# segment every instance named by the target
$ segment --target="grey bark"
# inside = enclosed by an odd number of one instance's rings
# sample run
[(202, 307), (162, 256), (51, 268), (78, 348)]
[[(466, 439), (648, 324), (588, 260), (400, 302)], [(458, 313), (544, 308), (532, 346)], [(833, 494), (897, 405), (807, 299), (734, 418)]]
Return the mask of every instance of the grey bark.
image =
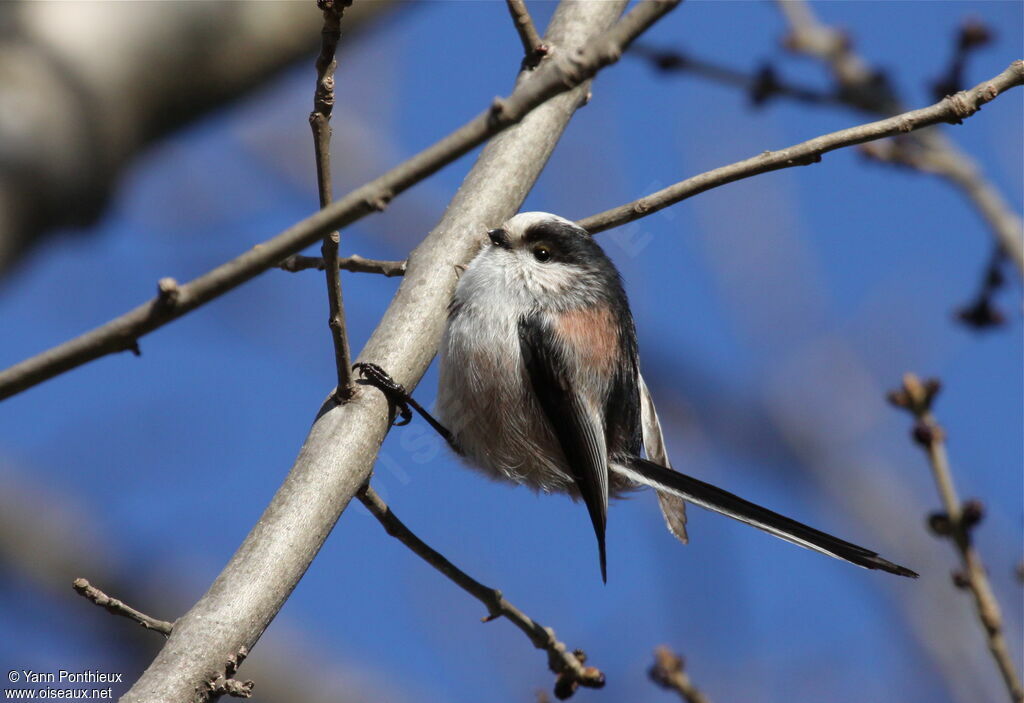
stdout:
[(495, 99), (487, 110), (445, 137), (400, 164), (259, 245), (180, 286), (172, 278), (161, 279), (157, 297), (88, 332), (0, 372), (0, 400), (103, 355), (129, 350), (138, 352), (138, 338), (208, 302), (311, 245), (335, 229), (342, 228), (371, 213), (383, 209), (390, 200), (500, 132), (520, 122), (530, 111), (553, 97), (577, 87), (602, 68), (616, 62), (632, 41), (682, 0), (643, 0), (623, 19), (584, 48), (555, 55), (541, 65), (528, 81), (521, 81), (509, 97)]
[[(209, 682), (224, 674), (227, 661), (253, 646), (303, 574), (347, 504), (367, 478), (389, 425), (386, 401), (377, 390), (363, 387), (352, 401), (339, 407), (328, 402), (321, 410), (287, 478), (260, 519), (208, 592), (180, 619), (162, 651), (122, 700), (132, 702), (208, 700)], [(456, 283), (455, 264), (466, 262), (479, 244), (484, 228), (500, 223), (518, 209), (547, 160), (566, 125), (590, 87), (587, 82), (534, 110), (519, 124), (489, 142), (437, 226), (409, 258), (407, 273), (392, 303), (358, 359), (381, 364), (399, 382), (412, 389), (433, 359), (443, 327), (445, 309)], [(624, 8), (625, 0), (603, 2), (562, 2), (553, 18), (547, 38), (554, 51), (570, 51), (610, 25)]]

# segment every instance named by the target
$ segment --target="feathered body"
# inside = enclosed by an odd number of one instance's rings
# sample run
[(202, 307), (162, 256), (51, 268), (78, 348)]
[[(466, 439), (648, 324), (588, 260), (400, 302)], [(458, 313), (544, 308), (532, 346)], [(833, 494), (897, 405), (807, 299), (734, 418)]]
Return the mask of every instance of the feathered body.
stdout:
[(493, 477), (551, 492), (563, 492), (585, 501), (598, 541), (602, 577), (606, 576), (605, 537), (608, 500), (642, 484), (656, 488), (669, 530), (685, 542), (684, 500), (737, 519), (793, 543), (865, 567), (908, 576), (917, 575), (865, 549), (822, 532), (676, 471), (669, 466), (655, 410), (638, 368), (637, 344), (632, 315), (618, 271), (596, 242), (574, 223), (547, 213), (521, 213), (488, 234), (490, 238), (463, 273), (450, 306), (448, 322), (440, 350), (439, 413), (457, 451), (472, 466)]
[[(610, 457), (623, 452), (636, 456), (640, 452), (639, 396), (635, 381), (637, 352), (633, 321), (618, 272), (592, 239), (581, 237), (564, 224), (543, 213), (523, 213), (505, 228), (510, 249), (493, 243), (486, 244), (463, 273), (450, 306), (448, 324), (441, 346), (438, 409), (442, 422), (454, 436), (468, 463), (489, 475), (548, 492), (564, 492), (579, 497), (575, 479), (534, 388), (523, 353), (522, 334), (550, 335), (550, 353), (574, 386), (586, 390), (586, 411), (605, 427), (603, 442)], [(529, 245), (554, 247), (550, 240), (560, 237), (563, 261), (538, 261)], [(566, 248), (590, 248), (588, 259), (596, 264), (585, 267), (567, 261)], [(611, 481), (610, 495), (616, 495), (633, 486), (632, 482), (617, 476)]]

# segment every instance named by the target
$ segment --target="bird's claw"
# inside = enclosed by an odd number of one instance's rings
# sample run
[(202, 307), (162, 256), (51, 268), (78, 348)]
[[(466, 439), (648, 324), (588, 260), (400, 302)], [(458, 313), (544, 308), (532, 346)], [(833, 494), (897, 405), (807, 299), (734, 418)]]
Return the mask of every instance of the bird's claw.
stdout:
[(398, 416), (393, 424), (397, 426), (403, 426), (409, 424), (412, 419), (412, 413), (407, 402), (409, 397), (408, 393), (404, 387), (395, 380), (377, 364), (366, 362), (360, 362), (353, 365), (353, 369), (357, 370), (366, 383), (379, 389), (394, 405)]

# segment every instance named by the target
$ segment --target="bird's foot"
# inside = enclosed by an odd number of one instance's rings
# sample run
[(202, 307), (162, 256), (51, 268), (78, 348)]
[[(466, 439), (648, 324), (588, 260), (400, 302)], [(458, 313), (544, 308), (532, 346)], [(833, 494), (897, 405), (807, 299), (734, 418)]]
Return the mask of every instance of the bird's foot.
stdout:
[(371, 385), (379, 389), (395, 407), (397, 418), (393, 425), (398, 426), (408, 425), (412, 418), (412, 412), (409, 406), (411, 398), (404, 386), (395, 381), (392, 377), (377, 364), (366, 362), (360, 362), (353, 365), (353, 369), (357, 370), (365, 385)]

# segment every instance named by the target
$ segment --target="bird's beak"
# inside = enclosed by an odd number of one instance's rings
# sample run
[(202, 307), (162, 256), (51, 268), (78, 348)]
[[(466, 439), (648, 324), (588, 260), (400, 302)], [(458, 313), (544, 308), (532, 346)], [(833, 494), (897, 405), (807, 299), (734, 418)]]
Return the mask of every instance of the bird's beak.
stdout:
[(488, 231), (488, 235), (492, 243), (497, 246), (506, 250), (511, 249), (511, 244), (509, 236), (505, 230), (499, 228), (497, 229), (492, 229)]

